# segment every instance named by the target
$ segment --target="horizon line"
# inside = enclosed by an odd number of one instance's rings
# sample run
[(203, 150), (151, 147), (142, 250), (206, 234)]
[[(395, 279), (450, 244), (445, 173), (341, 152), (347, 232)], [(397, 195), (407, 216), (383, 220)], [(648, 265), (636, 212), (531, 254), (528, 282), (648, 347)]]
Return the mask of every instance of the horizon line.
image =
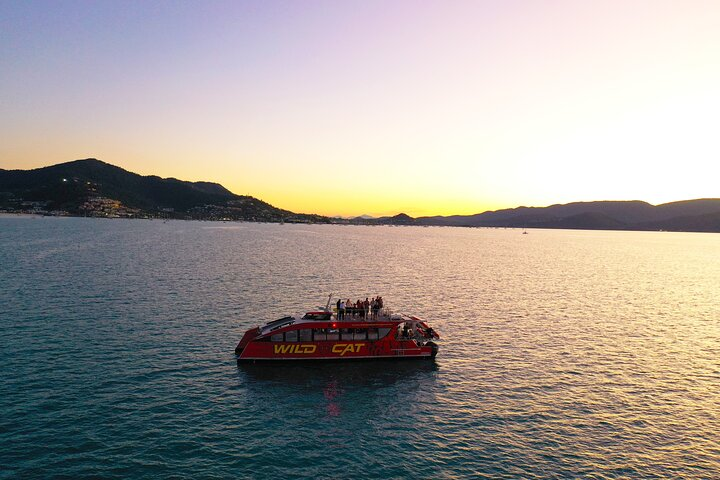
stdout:
[(183, 180), (175, 176), (162, 177), (156, 174), (142, 174), (127, 170), (123, 167), (100, 159), (96, 157), (86, 157), (28, 169), (7, 169), (0, 167), (0, 170), (9, 171), (31, 171), (84, 161), (95, 161), (144, 177), (158, 177), (164, 180), (170, 179), (192, 183), (200, 182), (217, 184), (236, 196), (249, 196), (269, 204), (276, 208), (286, 209), (298, 214), (323, 216), (328, 218), (349, 219), (355, 219), (366, 216), (370, 219), (389, 218), (404, 215), (414, 219), (423, 218), (446, 217), (467, 217), (484, 214), (484, 213), (527, 208), (528, 209), (542, 209), (555, 206), (588, 203), (644, 203), (654, 207), (670, 204), (702, 200), (719, 200), (720, 197), (709, 197), (687, 198), (657, 203), (653, 203), (649, 201), (640, 199), (616, 199), (588, 200), (575, 200), (564, 202), (556, 202), (544, 205), (532, 204), (523, 204), (479, 211), (472, 213), (432, 214), (413, 215), (406, 213), (407, 210), (395, 211), (398, 213), (372, 213), (348, 214), (328, 214), (300, 212), (290, 208), (281, 207), (252, 194), (240, 194), (233, 191), (220, 182), (208, 180)]

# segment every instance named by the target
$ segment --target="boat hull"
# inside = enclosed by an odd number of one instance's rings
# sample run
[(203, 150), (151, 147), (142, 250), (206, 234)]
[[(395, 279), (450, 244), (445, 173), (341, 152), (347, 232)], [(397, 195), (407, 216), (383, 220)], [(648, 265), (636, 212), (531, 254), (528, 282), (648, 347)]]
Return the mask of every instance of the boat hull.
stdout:
[(320, 360), (333, 361), (379, 359), (429, 359), (434, 358), (438, 350), (438, 346), (432, 343), (420, 346), (411, 340), (398, 342), (368, 341), (310, 342), (294, 343), (275, 343), (265, 342), (251, 343), (236, 354), (239, 361), (277, 361)]

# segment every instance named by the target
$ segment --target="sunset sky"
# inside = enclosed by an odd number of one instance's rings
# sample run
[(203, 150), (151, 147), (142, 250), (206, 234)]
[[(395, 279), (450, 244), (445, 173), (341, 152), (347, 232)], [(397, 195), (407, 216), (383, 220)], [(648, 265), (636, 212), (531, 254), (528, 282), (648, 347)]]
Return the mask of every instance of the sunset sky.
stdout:
[(237, 194), (248, 194), (295, 212), (343, 215), (408, 213), (412, 215), (469, 214), (499, 208), (606, 199), (663, 202), (720, 195), (720, 1), (326, 1), (189, 2), (171, 1), (0, 1), (0, 169), (29, 169), (92, 156), (140, 174), (219, 182)]

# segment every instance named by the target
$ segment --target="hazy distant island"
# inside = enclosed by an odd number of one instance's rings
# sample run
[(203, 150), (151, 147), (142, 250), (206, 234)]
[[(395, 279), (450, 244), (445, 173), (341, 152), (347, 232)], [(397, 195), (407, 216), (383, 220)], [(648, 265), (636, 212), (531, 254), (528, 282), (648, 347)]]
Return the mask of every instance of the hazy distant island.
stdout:
[(121, 218), (164, 218), (204, 220), (383, 225), (543, 228), (623, 230), (653, 230), (707, 232), (720, 232), (720, 199), (702, 199), (673, 202), (655, 206), (643, 201), (608, 201), (580, 202), (544, 207), (522, 207), (485, 212), (472, 215), (435, 216), (414, 218), (402, 213), (396, 216), (376, 218), (362, 216), (348, 219), (298, 213), (280, 209), (251, 196), (236, 195), (217, 183), (183, 181), (172, 178), (139, 175), (96, 159), (84, 159), (31, 170), (0, 170), (0, 213), (20, 213), (56, 216), (79, 216)]

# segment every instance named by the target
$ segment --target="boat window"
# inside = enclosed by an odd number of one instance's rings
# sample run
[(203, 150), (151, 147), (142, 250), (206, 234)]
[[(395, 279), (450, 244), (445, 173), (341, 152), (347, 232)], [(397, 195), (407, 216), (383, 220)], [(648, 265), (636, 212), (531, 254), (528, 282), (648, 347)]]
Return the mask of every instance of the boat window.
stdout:
[(329, 329), (327, 335), (327, 340), (338, 340), (339, 338), (339, 334), (337, 329)]
[(314, 329), (313, 334), (314, 336), (314, 340), (327, 340), (327, 334), (325, 329)]
[(298, 340), (298, 332), (297, 330), (293, 330), (291, 331), (287, 331), (285, 334), (285, 341), (289, 342), (293, 342)]
[(303, 319), (314, 320), (330, 320), (332, 313), (328, 312), (308, 312), (302, 317)]
[(283, 334), (281, 333), (277, 333), (279, 334), (273, 334), (270, 338), (271, 341), (274, 342), (282, 342), (283, 340)]
[(389, 328), (380, 328), (378, 329), (379, 333), (379, 338), (383, 338), (389, 333), (391, 329)]
[(289, 316), (267, 323), (265, 326), (267, 329), (268, 327), (272, 330), (276, 329), (285, 324), (291, 323), (294, 319), (293, 317)]
[(342, 329), (340, 330), (341, 334), (341, 339), (344, 340), (352, 340), (353, 338), (353, 329)]
[(308, 341), (312, 341), (312, 330), (310, 329), (303, 329), (299, 330), (299, 341), (303, 342)]
[(355, 329), (355, 334), (354, 332), (353, 339), (356, 340), (366, 340), (367, 338), (367, 329)]
[(376, 328), (369, 328), (367, 331), (367, 335), (369, 340), (376, 340), (379, 338), (378, 329)]

